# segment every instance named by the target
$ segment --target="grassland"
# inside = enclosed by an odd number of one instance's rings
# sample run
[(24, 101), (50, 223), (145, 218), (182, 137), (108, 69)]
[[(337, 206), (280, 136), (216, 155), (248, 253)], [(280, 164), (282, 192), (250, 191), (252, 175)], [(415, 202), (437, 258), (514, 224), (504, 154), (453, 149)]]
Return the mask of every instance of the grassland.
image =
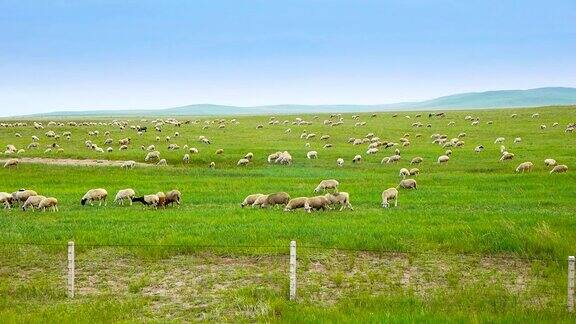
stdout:
[[(135, 132), (102, 125), (75, 127), (48, 127), (41, 132), (32, 128), (0, 128), (0, 144), (27, 147), (33, 134), (41, 137), (41, 150), (27, 150), (22, 156), (83, 158), (143, 161), (142, 145), (156, 144), (170, 166), (139, 168), (128, 171), (117, 168), (21, 164), (15, 169), (0, 169), (0, 190), (9, 192), (25, 187), (60, 199), (60, 213), (5, 211), (0, 215), (1, 243), (20, 242), (61, 245), (0, 245), (0, 317), (9, 322), (32, 321), (204, 320), (213, 321), (511, 321), (574, 321), (565, 311), (566, 257), (573, 254), (576, 245), (575, 178), (573, 173), (550, 175), (542, 160), (551, 157), (571, 168), (576, 165), (574, 134), (564, 132), (565, 125), (576, 120), (575, 107), (551, 107), (532, 109), (448, 112), (446, 119), (408, 118), (380, 112), (375, 119), (361, 113), (365, 126), (356, 128), (350, 114), (344, 114), (345, 124), (337, 127), (324, 126), (325, 114), (311, 125), (268, 125), (269, 116), (238, 117), (239, 124), (202, 129), (203, 123), (164, 127), (162, 133), (150, 131), (139, 137)], [(239, 204), (248, 193), (286, 191), (293, 197), (310, 196), (318, 181), (328, 178), (339, 179), (342, 191), (349, 191), (355, 211), (314, 213), (239, 208)], [(82, 207), (79, 202), (86, 190), (97, 187), (106, 188), (110, 194), (130, 186), (142, 195), (177, 188), (185, 195), (182, 207), (155, 211), (135, 206)], [(403, 159), (398, 165), (380, 165), (380, 160), (391, 152), (366, 156), (366, 147), (347, 144), (349, 137), (362, 137), (371, 131), (384, 140), (396, 140), (410, 132), (411, 147), (401, 148)], [(398, 183), (398, 172), (414, 155), (423, 157), (418, 191), (401, 191), (398, 208), (380, 208), (380, 192)], [(66, 299), (63, 285), (66, 241), (74, 240), (78, 247), (78, 297), (72, 301)], [(299, 243), (299, 301), (287, 302), (287, 243), (294, 239)], [(465, 131), (465, 147), (455, 149), (448, 166), (433, 163), (446, 150), (431, 143), (430, 135), (439, 132), (454, 137)], [(71, 141), (59, 140), (64, 152), (44, 154), (44, 146), (53, 143), (41, 135), (48, 130), (73, 132)], [(172, 136), (172, 143), (199, 148), (188, 166), (181, 162), (184, 151), (168, 152), (164, 136)], [(103, 146), (107, 129), (115, 141), (113, 153), (96, 153), (82, 145), (87, 138)], [(293, 166), (268, 165), (267, 154), (286, 149), (295, 157)], [(499, 145), (493, 144), (495, 137), (506, 137), (505, 146), (516, 155), (513, 161), (499, 162)], [(303, 130), (329, 136), (334, 148), (323, 149), (323, 141), (299, 139)], [(520, 175), (513, 171), (522, 161), (534, 161), (534, 172)], [(254, 152), (255, 161), (246, 167), (237, 167), (235, 162), (247, 152)], [(129, 151), (118, 151), (117, 139), (132, 137)], [(464, 120), (465, 115), (479, 116), (481, 123), (477, 127)], [(307, 150), (318, 150), (319, 160), (305, 159)], [(198, 143), (199, 135), (210, 137), (212, 145)], [(350, 163), (356, 153), (364, 156), (362, 164)], [(414, 128), (410, 125), (418, 120), (433, 127)], [(482, 144), (487, 148), (481, 154), (474, 153), (473, 147)], [(344, 168), (335, 167), (339, 156), (347, 160)], [(88, 137), (88, 131), (100, 130), (100, 137)], [(522, 137), (522, 144), (511, 144), (514, 137)], [(292, 121), (297, 116), (277, 116)], [(219, 148), (225, 149), (222, 155), (213, 154)], [(536, 110), (541, 118), (529, 117)], [(212, 160), (217, 168), (207, 168)]]

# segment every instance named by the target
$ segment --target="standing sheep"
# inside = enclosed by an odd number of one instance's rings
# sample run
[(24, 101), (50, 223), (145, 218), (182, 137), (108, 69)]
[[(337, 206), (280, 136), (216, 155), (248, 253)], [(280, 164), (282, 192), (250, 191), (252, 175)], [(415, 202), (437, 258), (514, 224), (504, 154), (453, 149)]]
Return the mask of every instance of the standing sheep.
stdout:
[(257, 194), (252, 194), (246, 197), (240, 205), (243, 209), (245, 206), (254, 204), (257, 198), (258, 198), (264, 195), (259, 193)]
[(414, 157), (411, 161), (410, 165), (411, 163), (411, 165), (416, 164), (420, 164), (423, 160), (423, 158), (421, 157)]
[(12, 205), (13, 199), (13, 195), (5, 192), (0, 192), (0, 204), (2, 204), (4, 205), (4, 209), (10, 209)]
[(437, 163), (442, 164), (444, 164), (448, 162), (450, 158), (450, 157), (446, 155), (442, 155), (438, 157), (437, 162)]
[(237, 165), (238, 166), (244, 166), (248, 164), (249, 164), (250, 160), (245, 158), (242, 158), (238, 160)]
[(335, 193), (327, 193), (325, 196), (328, 200), (331, 205), (336, 204), (340, 204), (341, 206), (340, 211), (341, 211), (345, 208), (350, 208), (348, 209), (353, 210), (353, 208), (350, 202), (349, 195), (347, 192), (339, 192)]
[(308, 198), (306, 197), (300, 197), (291, 199), (290, 200), (284, 209), (284, 211), (291, 211), (297, 209), (306, 207), (305, 206), (305, 204)]
[(261, 195), (257, 197), (256, 197), (253, 203), (252, 202), (252, 207), (262, 206), (266, 201), (268, 197), (268, 195)]
[(533, 167), (533, 163), (529, 161), (525, 162), (524, 162), (518, 165), (517, 169), (516, 167), (516, 172), (520, 172), (524, 173), (525, 172), (529, 172), (531, 171)]
[(318, 154), (317, 151), (309, 151), (307, 154), (307, 158), (310, 159), (316, 159), (318, 158)]
[(26, 201), (29, 197), (38, 195), (36, 191), (25, 189), (21, 189), (13, 193), (12, 194), (13, 202), (22, 203)]
[(362, 161), (362, 157), (361, 155), (357, 155), (353, 158), (352, 163), (360, 163)]
[(547, 167), (554, 166), (557, 164), (556, 160), (549, 158), (547, 159), (545, 159), (544, 162)]
[(156, 209), (158, 209), (157, 208), (159, 204), (159, 197), (156, 195), (144, 195), (146, 196), (139, 197), (135, 197), (131, 198), (132, 202), (140, 202), (144, 205), (147, 206), (151, 206)]
[(106, 207), (107, 203), (106, 201), (108, 194), (106, 190), (101, 188), (100, 188), (96, 189), (92, 189), (87, 192), (82, 198), (81, 201), (81, 205), (86, 205), (86, 203), (89, 203), (92, 207), (94, 201), (99, 201), (99, 206), (101, 206), (103, 200)]
[(412, 179), (405, 179), (401, 180), (397, 188), (413, 189), (417, 189), (417, 184), (416, 180)]
[(136, 164), (136, 162), (135, 161), (129, 160), (130, 161), (125, 161), (121, 164), (121, 168), (128, 170), (128, 169), (132, 169)]
[(321, 191), (325, 191), (328, 189), (332, 189), (335, 191), (333, 192), (338, 192), (338, 189), (339, 183), (337, 180), (333, 179), (328, 179), (330, 180), (322, 180), (319, 184), (313, 191), (317, 193)]
[(319, 209), (326, 210), (331, 210), (330, 206), (330, 201), (324, 196), (318, 196), (314, 197), (308, 198), (307, 199), (305, 203), (304, 209), (309, 213), (313, 210), (321, 210)]
[(406, 177), (410, 175), (410, 171), (409, 170), (405, 168), (401, 168), (399, 172), (399, 176), (405, 179)]
[(395, 188), (391, 188), (384, 190), (382, 193), (382, 207), (384, 208), (388, 208), (389, 206), (389, 202), (390, 200), (394, 200), (394, 206), (397, 207), (398, 197), (398, 190)]
[(42, 211), (46, 211), (47, 208), (54, 212), (57, 212), (58, 210), (58, 201), (56, 198), (52, 197), (48, 197), (43, 199), (42, 199), (39, 204), (38, 207), (39, 210), (42, 209)]
[(19, 161), (16, 159), (10, 159), (6, 161), (4, 165), (4, 168), (16, 167), (18, 165)]
[(175, 190), (168, 191), (165, 196), (165, 205), (173, 205), (175, 202), (178, 206), (179, 207), (180, 206), (182, 194), (181, 193), (179, 190), (173, 189)]
[(130, 205), (132, 205), (132, 199), (135, 195), (135, 191), (133, 189), (129, 188), (127, 189), (119, 190), (116, 195), (114, 201), (116, 203), (122, 205), (124, 205), (124, 200), (126, 199), (128, 200)]
[(289, 194), (285, 192), (278, 192), (280, 193), (276, 193), (268, 195), (265, 200), (261, 205), (262, 208), (265, 208), (269, 206), (275, 207), (273, 206), (277, 205), (285, 205), (289, 202), (290, 198)]
[(26, 211), (29, 206), (30, 208), (31, 206), (33, 213), (35, 209), (38, 209), (38, 207), (41, 201), (45, 198), (47, 198), (45, 196), (37, 195), (35, 196), (30, 196), (21, 207), (23, 211)]
[(567, 172), (568, 168), (566, 165), (556, 165), (550, 172), (550, 174), (555, 173), (563, 173)]
[(340, 158), (338, 158), (336, 162), (337, 164), (337, 166), (342, 167), (344, 164), (344, 159)]

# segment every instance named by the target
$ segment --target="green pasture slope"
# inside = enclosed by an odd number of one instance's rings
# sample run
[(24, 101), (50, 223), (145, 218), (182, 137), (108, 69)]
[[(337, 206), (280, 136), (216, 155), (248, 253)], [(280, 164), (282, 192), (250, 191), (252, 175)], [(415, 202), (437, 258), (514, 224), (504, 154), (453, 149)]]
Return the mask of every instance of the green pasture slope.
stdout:
[[(0, 191), (11, 192), (25, 187), (59, 199), (59, 213), (5, 211), (0, 212), (0, 322), (144, 321), (338, 321), (571, 322), (576, 319), (565, 310), (567, 256), (576, 254), (576, 134), (564, 132), (566, 125), (576, 121), (575, 106), (496, 110), (448, 111), (446, 118), (415, 117), (415, 113), (359, 114), (366, 127), (355, 127), (350, 114), (344, 114), (345, 123), (335, 128), (321, 123), (330, 116), (301, 116), (313, 125), (268, 125), (269, 116), (238, 117), (239, 124), (202, 129), (204, 118), (178, 118), (203, 121), (178, 127), (166, 125), (159, 134), (150, 125), (133, 118), (130, 124), (148, 125), (148, 132), (139, 137), (135, 131), (107, 126), (48, 127), (40, 131), (28, 128), (0, 128), (0, 144), (26, 148), (34, 134), (40, 137), (40, 150), (27, 150), (22, 156), (134, 160), (142, 162), (146, 153), (139, 147), (155, 144), (169, 164), (165, 167), (140, 167), (127, 171), (119, 168), (22, 164), (13, 169), (0, 169)], [(247, 194), (286, 191), (293, 197), (310, 196), (320, 179), (338, 178), (341, 191), (349, 192), (354, 211), (305, 213), (301, 210), (287, 213), (279, 209), (240, 209), (239, 204)], [(184, 194), (182, 207), (152, 210), (140, 206), (116, 206), (111, 202), (117, 190), (129, 187), (144, 195), (177, 188)], [(416, 156), (424, 157), (416, 191), (401, 190), (398, 208), (381, 209), (381, 191), (398, 184), (398, 171)], [(350, 137), (360, 138), (371, 132), (383, 140), (397, 141), (409, 132), (412, 146), (401, 149), (402, 161), (395, 165), (380, 165), (381, 158), (394, 154), (389, 149), (372, 156), (366, 154), (367, 145), (353, 146), (347, 142)], [(299, 247), (299, 299), (295, 302), (287, 301), (287, 256), (289, 240), (297, 240)], [(68, 240), (77, 242), (77, 297), (71, 301), (65, 295), (65, 253)], [(434, 163), (445, 150), (431, 143), (430, 134), (439, 133), (453, 137), (466, 132), (464, 148), (455, 148), (447, 166)], [(89, 188), (105, 187), (111, 197), (107, 207), (80, 206), (80, 198)], [(45, 145), (53, 143), (42, 134), (51, 129), (58, 133), (72, 131), (72, 140), (58, 140), (65, 152), (44, 154)], [(184, 150), (168, 151), (164, 136), (172, 136), (171, 142), (200, 149), (187, 166), (181, 162)], [(292, 166), (269, 165), (266, 161), (268, 153), (288, 150), (295, 160)], [(107, 129), (114, 140), (113, 153), (95, 153), (82, 145), (88, 138), (104, 148)], [(570, 168), (568, 173), (550, 175), (542, 160), (551, 157)], [(505, 137), (504, 146), (516, 155), (513, 161), (499, 162), (500, 144), (493, 144), (496, 137)], [(517, 164), (531, 160), (536, 166), (531, 174), (514, 173)], [(248, 152), (254, 152), (254, 161), (244, 168), (235, 163)], [(126, 136), (132, 139), (129, 151), (119, 151), (117, 140)], [(318, 134), (314, 140), (299, 139), (304, 130)], [(468, 114), (481, 119), (476, 127), (464, 119)], [(308, 150), (318, 150), (318, 160), (305, 159)], [(365, 158), (361, 164), (350, 163), (356, 153)], [(198, 142), (200, 134), (210, 138), (211, 146)], [(339, 156), (347, 161), (341, 169), (335, 165)], [(433, 127), (412, 128), (418, 120)], [(482, 144), (486, 149), (477, 155), (473, 147)], [(88, 137), (88, 131), (99, 130), (99, 137)], [(295, 116), (276, 116), (280, 120), (294, 120)], [(520, 144), (511, 143), (516, 136), (523, 138)], [(225, 149), (223, 155), (214, 155), (217, 148)], [(328, 141), (320, 141), (323, 134), (331, 135)], [(211, 160), (217, 164), (215, 169), (207, 168)], [(540, 118), (530, 118), (533, 112), (540, 112)], [(321, 148), (327, 142), (334, 145), (330, 149)], [(34, 243), (29, 246), (5, 243)]]

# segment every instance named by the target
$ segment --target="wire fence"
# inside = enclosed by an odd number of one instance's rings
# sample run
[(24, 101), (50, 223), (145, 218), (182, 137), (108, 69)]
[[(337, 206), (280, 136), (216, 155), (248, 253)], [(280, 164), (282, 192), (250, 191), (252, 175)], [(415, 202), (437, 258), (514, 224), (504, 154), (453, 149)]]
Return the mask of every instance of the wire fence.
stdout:
[[(416, 263), (428, 266), (438, 265), (438, 259), (447, 258), (460, 259), (466, 270), (473, 267), (471, 260), (478, 259), (500, 260), (504, 262), (538, 262), (544, 264), (554, 263), (566, 275), (565, 264), (568, 270), (566, 278), (567, 290), (566, 304), (568, 312), (573, 312), (574, 306), (574, 270), (575, 262), (574, 257), (561, 258), (549, 257), (540, 257), (512, 254), (497, 254), (465, 253), (435, 250), (427, 251), (391, 249), (361, 249), (346, 247), (335, 247), (303, 244), (297, 246), (293, 240), (290, 244), (280, 245), (255, 245), (245, 244), (231, 245), (209, 244), (146, 244), (51, 242), (0, 242), (0, 246), (31, 246), (62, 247), (62, 252), (67, 251), (66, 268), (61, 270), (65, 272), (66, 282), (66, 290), (68, 297), (74, 298), (76, 292), (75, 283), (78, 276), (84, 281), (88, 280), (86, 275), (97, 273), (103, 276), (108, 268), (130, 269), (142, 265), (146, 267), (154, 266), (158, 268), (185, 269), (199, 265), (190, 261), (186, 258), (191, 255), (201, 256), (202, 252), (212, 252), (216, 250), (221, 250), (232, 256), (231, 251), (246, 249), (255, 250), (272, 250), (272, 254), (265, 256), (247, 254), (243, 257), (262, 258), (264, 262), (256, 262), (261, 272), (275, 273), (272, 277), (277, 280), (283, 276), (289, 287), (288, 299), (296, 300), (298, 283), (297, 274), (313, 276), (314, 274), (298, 269), (298, 261), (305, 261), (297, 257), (296, 250), (302, 256), (306, 256), (306, 263), (312, 263), (310, 255), (314, 256), (317, 251), (331, 252), (345, 254), (357, 254), (364, 253), (373, 254), (384, 260), (408, 259), (420, 256)], [(173, 252), (153, 258), (129, 254), (123, 249), (123, 254), (116, 254), (108, 260), (104, 257), (98, 255), (99, 248), (124, 248), (128, 250), (154, 250), (158, 248), (165, 252)], [(240, 264), (241, 267), (250, 268), (254, 259), (250, 259), (246, 262)], [(51, 267), (62, 267), (64, 260), (59, 260), (58, 264)], [(222, 260), (213, 261), (209, 262), (227, 262)], [(273, 258), (274, 262), (267, 262), (271, 260), (265, 258)], [(490, 285), (483, 281), (482, 285)], [(78, 252), (75, 248), (82, 248)], [(270, 270), (275, 267), (279, 269)], [(130, 259), (125, 258), (129, 255)]]

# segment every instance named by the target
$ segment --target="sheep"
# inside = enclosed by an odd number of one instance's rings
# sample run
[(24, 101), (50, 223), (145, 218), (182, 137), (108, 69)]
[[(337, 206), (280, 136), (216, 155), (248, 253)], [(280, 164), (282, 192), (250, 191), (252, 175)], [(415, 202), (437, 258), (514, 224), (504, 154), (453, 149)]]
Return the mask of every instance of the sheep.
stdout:
[(520, 172), (524, 173), (525, 172), (529, 172), (531, 171), (533, 167), (533, 163), (529, 161), (525, 162), (524, 162), (518, 165), (517, 169), (516, 167), (516, 172)]
[(134, 202), (140, 202), (144, 205), (149, 206), (153, 206), (151, 207), (157, 208), (159, 204), (159, 197), (156, 195), (143, 195), (145, 196), (138, 197), (134, 197), (131, 199), (133, 203)]
[(479, 145), (475, 147), (474, 151), (477, 153), (479, 153), (483, 151), (484, 149), (483, 145)]
[(299, 198), (294, 198), (289, 200), (284, 209), (284, 211), (291, 211), (297, 209), (306, 207), (305, 206), (305, 204), (308, 198), (306, 197), (297, 197)]
[(442, 155), (438, 157), (437, 162), (439, 164), (447, 163), (449, 161), (450, 157), (447, 155)]
[(362, 157), (361, 155), (357, 155), (353, 158), (352, 163), (360, 163), (362, 161)]
[(554, 166), (557, 164), (556, 160), (549, 158), (544, 160), (544, 163), (547, 167)]
[(25, 202), (29, 197), (38, 195), (36, 191), (32, 190), (25, 189), (21, 189), (13, 193), (12, 194), (13, 202), (22, 203), (20, 202)]
[(0, 204), (2, 204), (4, 205), (4, 209), (10, 209), (12, 205), (13, 201), (13, 198), (12, 194), (4, 192), (0, 192)]
[(325, 191), (328, 189), (332, 189), (335, 191), (333, 192), (338, 192), (338, 189), (339, 183), (337, 180), (333, 179), (330, 179), (326, 180), (322, 180), (319, 184), (313, 191), (317, 193), (321, 191)]
[(121, 164), (121, 168), (126, 169), (132, 169), (136, 164), (136, 162), (131, 160), (127, 160), (129, 161), (125, 161)]
[(249, 164), (250, 160), (245, 158), (242, 158), (238, 160), (237, 165), (238, 166), (244, 166), (248, 164)]
[(4, 168), (16, 167), (18, 165), (19, 161), (16, 159), (10, 159), (6, 161), (4, 165)]
[(325, 196), (328, 200), (331, 205), (336, 204), (340, 204), (341, 206), (340, 211), (341, 211), (345, 208), (350, 208), (348, 209), (353, 210), (353, 208), (350, 202), (349, 195), (347, 192), (340, 192), (336, 193), (327, 193)]
[(188, 164), (190, 161), (190, 156), (187, 152), (186, 154), (184, 154), (182, 161), (183, 159), (183, 163)]
[(281, 152), (275, 160), (274, 162), (278, 164), (289, 165), (292, 163), (292, 156), (286, 151), (282, 152)]
[(251, 206), (253, 207), (262, 206), (266, 201), (268, 197), (268, 195), (261, 195), (257, 197), (256, 197), (254, 201)]
[(399, 176), (403, 178), (405, 178), (410, 175), (410, 171), (409, 170), (405, 168), (401, 168), (399, 172)]
[(224, 150), (220, 148), (221, 149), (217, 149), (215, 153), (217, 155), (223, 154), (224, 152)]
[(513, 142), (515, 144), (521, 143), (522, 142), (522, 138), (520, 137), (516, 137)]
[(133, 189), (129, 188), (127, 189), (123, 189), (118, 191), (115, 197), (114, 202), (121, 205), (124, 205), (124, 199), (128, 199), (130, 205), (132, 205), (132, 199), (135, 195), (135, 191)]
[(412, 175), (418, 175), (420, 174), (420, 170), (417, 168), (413, 168), (409, 170), (409, 174)]
[(541, 124), (540, 127), (540, 129), (544, 130), (545, 129), (548, 127), (544, 124)]
[(515, 155), (512, 153), (506, 151), (504, 152), (503, 152), (501, 157), (500, 160), (500, 161), (511, 160), (513, 159)]
[(382, 199), (382, 207), (384, 208), (388, 208), (389, 206), (389, 202), (390, 200), (394, 200), (394, 206), (397, 207), (398, 199), (398, 190), (395, 188), (389, 188), (385, 190), (384, 190), (381, 195)]
[(156, 164), (156, 165), (161, 166), (166, 166), (167, 164), (167, 160), (165, 159), (160, 159)]
[(399, 162), (401, 160), (401, 156), (396, 154), (397, 155), (393, 155), (388, 158), (385, 163), (389, 163), (388, 164)]
[(212, 161), (209, 165), (209, 168), (215, 168), (215, 162)]
[(35, 209), (38, 209), (38, 207), (41, 201), (47, 197), (40, 195), (35, 195), (37, 196), (32, 196), (28, 197), (26, 201), (24, 203), (21, 208), (23, 211), (27, 211), (26, 210), (29, 206), (33, 208), (32, 209), (33, 213)]
[(317, 151), (309, 151), (307, 154), (307, 158), (310, 159), (316, 159), (318, 158), (318, 154)]
[(38, 207), (39, 210), (42, 209), (42, 211), (46, 211), (47, 208), (53, 211), (53, 212), (57, 212), (58, 210), (58, 201), (56, 198), (52, 197), (49, 197), (42, 199), (39, 204)]
[(245, 159), (252, 160), (254, 155), (252, 152), (247, 153), (244, 157)]
[(144, 160), (147, 162), (150, 161), (156, 161), (160, 160), (160, 152), (158, 151), (154, 151), (147, 153), (147, 154)]
[(269, 206), (275, 207), (273, 206), (277, 205), (285, 205), (289, 202), (290, 198), (289, 194), (285, 192), (278, 192), (280, 193), (276, 193), (268, 195), (267, 195), (265, 200), (261, 205), (262, 208), (265, 208)]
[(563, 173), (567, 172), (568, 168), (566, 165), (556, 165), (550, 172), (550, 174), (555, 173)]
[(259, 193), (257, 194), (252, 194), (247, 196), (240, 205), (241, 207), (242, 208), (243, 208), (248, 205), (253, 205), (256, 200), (260, 197), (264, 195)]
[(101, 206), (103, 201), (104, 201), (104, 206), (108, 205), (106, 201), (108, 194), (106, 190), (101, 188), (96, 188), (98, 189), (91, 189), (82, 197), (81, 201), (81, 205), (86, 205), (86, 203), (89, 203), (92, 207), (94, 201), (99, 201), (99, 206)]
[(155, 195), (159, 198), (157, 206), (165, 207), (166, 199), (166, 194), (163, 192), (157, 192)]
[(333, 146), (333, 145), (329, 143), (326, 144), (322, 147), (325, 149), (334, 147)]
[(540, 116), (539, 113), (534, 113), (530, 116), (533, 118), (538, 118)]
[(337, 166), (342, 167), (344, 164), (344, 160), (343, 158), (339, 158), (336, 160)]
[(324, 196), (317, 196), (315, 197), (307, 198), (305, 202), (305, 204), (304, 209), (309, 213), (313, 210), (327, 210), (325, 209), (331, 210), (330, 206), (330, 201)]
[(449, 149), (445, 151), (445, 155), (450, 156), (452, 155), (452, 150)]
[(413, 189), (417, 189), (417, 184), (416, 180), (412, 179), (405, 179), (401, 180), (397, 188)]
[(504, 137), (499, 137), (495, 139), (494, 144), (497, 144), (502, 143), (506, 140), (505, 139)]
[(416, 164), (420, 164), (423, 160), (423, 158), (421, 157), (414, 157), (411, 161), (410, 163), (411, 165)]
[(179, 190), (173, 189), (175, 190), (168, 191), (165, 196), (165, 205), (173, 205), (175, 202), (178, 206), (179, 207), (180, 206), (182, 194), (181, 193)]
[(378, 148), (369, 148), (366, 152), (366, 154), (371, 155), (376, 154), (380, 151), (379, 150)]

